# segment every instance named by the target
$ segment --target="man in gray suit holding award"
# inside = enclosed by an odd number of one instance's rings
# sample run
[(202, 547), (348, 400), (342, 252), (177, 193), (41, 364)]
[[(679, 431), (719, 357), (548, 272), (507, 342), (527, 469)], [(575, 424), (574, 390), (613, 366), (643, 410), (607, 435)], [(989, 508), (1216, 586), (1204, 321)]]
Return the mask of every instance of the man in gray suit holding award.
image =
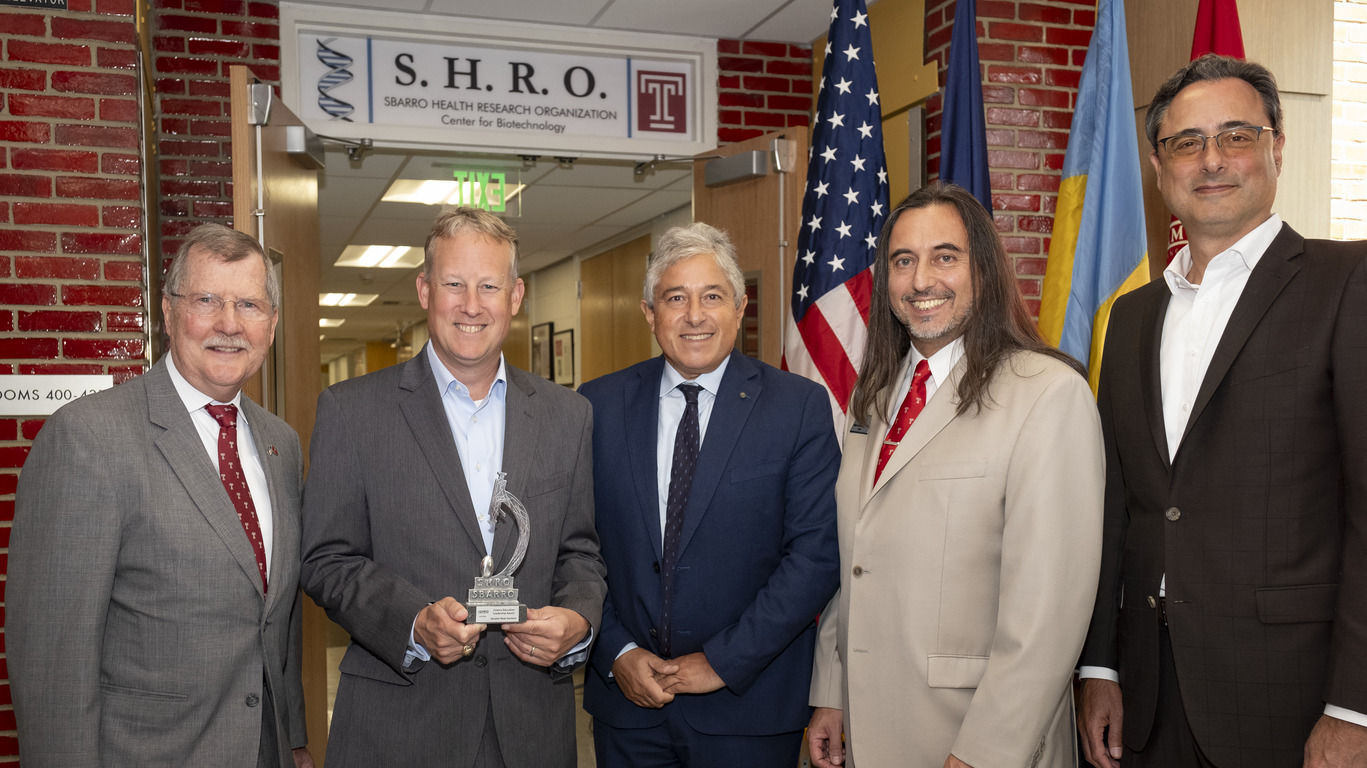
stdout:
[[(427, 315), (430, 342), (409, 362), (332, 386), (320, 396), (304, 505), (302, 585), (353, 640), (343, 659), (328, 748), (328, 768), (407, 766), (542, 768), (575, 764), (573, 668), (583, 661), (605, 597), (605, 573), (594, 528), (589, 404), (580, 395), (505, 364), (501, 348), (525, 290), (516, 272), (516, 235), (503, 221), (482, 210), (459, 208), (439, 216), (427, 240), (425, 265), (415, 284)], [(520, 607), (476, 617), (485, 596), (498, 600), (510, 575), (527, 614), (524, 622), (496, 625), (494, 621), (518, 618)]]
[(300, 448), (291, 427), (240, 394), (242, 384), (258, 371), (272, 343), (281, 291), (260, 246), (250, 236), (209, 223), (190, 232), (168, 271), (162, 304), (171, 351), (141, 377), (71, 403), (49, 418), (33, 445), (19, 482), (11, 542), (7, 592), (7, 653), (23, 763), (26, 767), (207, 766), (222, 768), (309, 766), (300, 675), (300, 602), (298, 585)]

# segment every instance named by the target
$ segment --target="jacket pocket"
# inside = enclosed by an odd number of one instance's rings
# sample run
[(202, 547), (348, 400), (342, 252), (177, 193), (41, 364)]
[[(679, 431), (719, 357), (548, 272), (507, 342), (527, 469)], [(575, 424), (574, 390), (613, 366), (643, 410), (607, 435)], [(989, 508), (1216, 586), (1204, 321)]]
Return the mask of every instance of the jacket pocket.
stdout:
[(989, 658), (984, 656), (948, 655), (928, 655), (927, 684), (933, 688), (976, 688), (985, 674)]
[(1278, 624), (1333, 621), (1336, 607), (1338, 584), (1317, 584), (1282, 587), (1264, 587), (1255, 589), (1258, 620), (1265, 624)]

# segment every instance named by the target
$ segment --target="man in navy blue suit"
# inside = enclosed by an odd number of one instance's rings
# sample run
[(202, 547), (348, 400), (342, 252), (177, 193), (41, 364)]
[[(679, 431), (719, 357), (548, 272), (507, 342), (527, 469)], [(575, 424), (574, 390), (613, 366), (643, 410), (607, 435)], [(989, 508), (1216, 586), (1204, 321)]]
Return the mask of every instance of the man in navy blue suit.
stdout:
[(747, 298), (729, 237), (702, 223), (672, 229), (660, 238), (645, 280), (642, 309), (664, 354), (585, 384), (581, 391), (593, 404), (596, 521), (608, 574), (608, 594), (585, 685), (585, 708), (594, 718), (594, 738), (599, 768), (738, 765), (796, 767), (805, 723), (817, 616), (839, 583), (834, 484), (840, 459), (827, 395), (819, 385), (744, 356), (733, 349)]

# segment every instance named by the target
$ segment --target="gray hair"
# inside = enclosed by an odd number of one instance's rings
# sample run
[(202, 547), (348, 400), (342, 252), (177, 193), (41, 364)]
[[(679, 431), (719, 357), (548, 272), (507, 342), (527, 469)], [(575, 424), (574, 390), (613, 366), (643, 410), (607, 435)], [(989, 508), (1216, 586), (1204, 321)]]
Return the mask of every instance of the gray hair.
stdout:
[(278, 276), (257, 240), (251, 236), (218, 223), (204, 223), (191, 230), (178, 249), (167, 271), (164, 286), (167, 293), (174, 295), (182, 295), (188, 257), (195, 250), (202, 251), (225, 263), (231, 263), (255, 256), (261, 260), (265, 269), (267, 298), (273, 309), (281, 307), (281, 290)]
[(1265, 67), (1258, 63), (1214, 54), (1206, 54), (1192, 61), (1177, 72), (1160, 86), (1147, 110), (1145, 121), (1146, 136), (1154, 150), (1158, 149), (1158, 131), (1170, 105), (1180, 91), (1191, 85), (1199, 82), (1232, 78), (1243, 80), (1256, 90), (1261, 98), (1272, 128), (1278, 133), (1282, 133), (1283, 115), (1278, 89), (1274, 75)]
[(518, 276), (518, 238), (516, 232), (502, 219), (483, 209), (468, 207), (457, 207), (441, 213), (435, 221), (425, 242), (423, 275), (430, 274), (433, 260), (433, 243), (440, 239), (455, 237), (461, 231), (470, 230), (488, 239), (509, 244), (512, 252), (512, 258), (510, 264), (510, 278), (515, 282)]
[(745, 295), (744, 277), (737, 262), (735, 247), (726, 232), (701, 222), (697, 222), (687, 226), (675, 227), (668, 230), (660, 237), (650, 261), (643, 286), (643, 298), (647, 306), (653, 309), (655, 289), (664, 273), (676, 263), (696, 255), (710, 254), (725, 275), (732, 288), (735, 305), (739, 307)]

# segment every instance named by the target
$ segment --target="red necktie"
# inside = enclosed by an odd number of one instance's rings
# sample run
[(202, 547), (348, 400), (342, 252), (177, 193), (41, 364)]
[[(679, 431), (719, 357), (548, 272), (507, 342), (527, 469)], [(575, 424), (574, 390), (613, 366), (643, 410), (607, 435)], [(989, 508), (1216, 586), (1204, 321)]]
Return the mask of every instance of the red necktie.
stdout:
[(236, 509), (240, 522), (253, 549), (265, 592), (267, 583), (266, 572), (266, 558), (261, 531), (250, 492), (239, 462), (236, 425), (237, 409), (235, 405), (205, 405), (206, 410), (220, 425), (218, 444), (220, 478)]
[(926, 382), (930, 374), (927, 359), (922, 359), (916, 366), (908, 392), (902, 403), (882, 445), (879, 455), (874, 480), (875, 486), (886, 464), (912, 423), (924, 407), (926, 400)]

